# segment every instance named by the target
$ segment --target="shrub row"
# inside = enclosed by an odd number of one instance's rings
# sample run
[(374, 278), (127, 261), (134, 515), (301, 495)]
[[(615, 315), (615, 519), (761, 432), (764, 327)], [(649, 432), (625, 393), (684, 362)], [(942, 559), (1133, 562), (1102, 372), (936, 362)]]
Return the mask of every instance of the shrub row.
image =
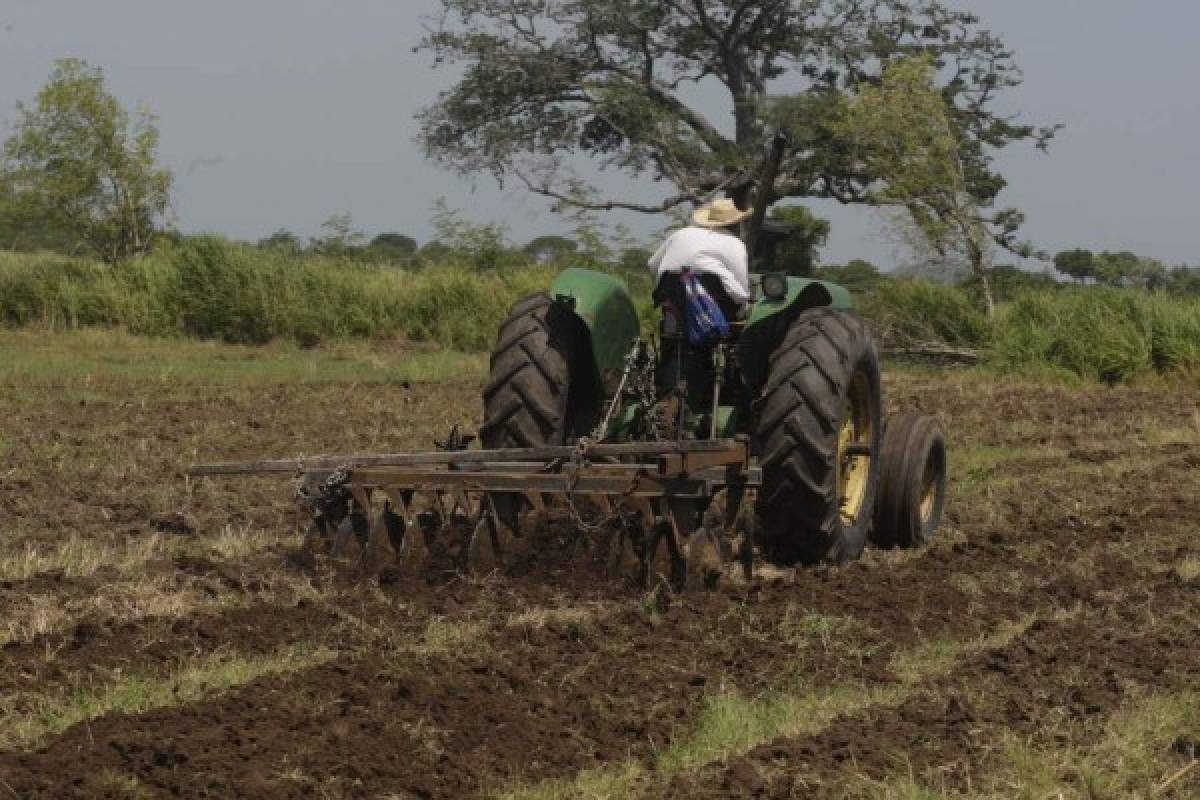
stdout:
[[(234, 343), (261, 344), (275, 338), (292, 338), (304, 345), (345, 337), (404, 337), (465, 351), (488, 350), (507, 308), (520, 296), (548, 286), (555, 272), (552, 267), (530, 266), (491, 271), (440, 266), (411, 270), (318, 256), (297, 257), (228, 242), (214, 237), (193, 237), (116, 268), (63, 256), (0, 254), (0, 325), (115, 326), (142, 335), (211, 337)], [(861, 312), (872, 321), (885, 345), (933, 342), (984, 349), (993, 363), (1006, 369), (1049, 368), (1110, 382), (1128, 381), (1146, 372), (1200, 371), (1200, 301), (1128, 289), (1066, 288), (1020, 290), (993, 320), (986, 319), (965, 289), (925, 281), (883, 279), (856, 298)], [(652, 317), (647, 281), (633, 274), (640, 313), (648, 323)]]
[(412, 271), (321, 257), (296, 258), (201, 236), (116, 267), (55, 256), (0, 255), (0, 321), (9, 326), (39, 324), (54, 326), (119, 326), (137, 334), (161, 336), (182, 335), (222, 339), (232, 343), (259, 344), (284, 336), (309, 345), (328, 338), (405, 336), (464, 351), (489, 348), (507, 307), (520, 296), (550, 283), (551, 271), (537, 266), (490, 273), (443, 267)]
[(993, 364), (1013, 372), (1029, 368), (1060, 370), (1082, 377), (1111, 383), (1128, 382), (1148, 372), (1200, 371), (1200, 299), (1129, 289), (1067, 287), (1017, 290), (1011, 302), (1001, 306), (995, 320), (988, 320), (963, 288), (912, 280), (884, 280), (859, 299), (860, 309), (873, 323), (884, 344), (939, 343), (985, 349)]

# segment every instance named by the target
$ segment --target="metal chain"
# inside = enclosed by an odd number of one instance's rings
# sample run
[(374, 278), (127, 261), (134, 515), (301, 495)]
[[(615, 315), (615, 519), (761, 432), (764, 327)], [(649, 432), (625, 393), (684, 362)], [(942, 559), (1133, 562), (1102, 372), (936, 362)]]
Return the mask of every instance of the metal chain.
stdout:
[(304, 481), (305, 473), (302, 466), (298, 465), (293, 491), (295, 501), (302, 511), (316, 516), (346, 497), (345, 485), (349, 482), (350, 470), (344, 466), (336, 468), (323, 482), (314, 487)]
[(655, 369), (655, 358), (644, 358), (633, 376), (632, 390), (646, 428), (645, 432), (651, 441), (660, 441), (666, 439), (669, 423), (665, 418), (665, 409), (658, 402), (658, 393)]
[(668, 423), (665, 417), (665, 411), (658, 403), (655, 357), (646, 355), (647, 344), (638, 338), (625, 357), (622, 375), (617, 389), (601, 421), (586, 439), (596, 442), (603, 442), (608, 436), (609, 425), (627, 396), (631, 396), (645, 425), (645, 433), (650, 441), (659, 441), (667, 439)]

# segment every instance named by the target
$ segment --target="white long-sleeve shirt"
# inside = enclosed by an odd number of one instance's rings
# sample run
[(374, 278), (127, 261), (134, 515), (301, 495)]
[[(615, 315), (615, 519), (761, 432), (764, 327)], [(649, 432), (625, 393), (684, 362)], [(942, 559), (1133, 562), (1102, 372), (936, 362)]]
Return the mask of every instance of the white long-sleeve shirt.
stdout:
[(672, 233), (649, 260), (647, 267), (656, 274), (656, 285), (664, 273), (680, 273), (685, 267), (697, 272), (717, 275), (730, 298), (740, 304), (750, 301), (748, 253), (744, 243), (738, 237), (724, 231), (697, 226), (688, 226)]

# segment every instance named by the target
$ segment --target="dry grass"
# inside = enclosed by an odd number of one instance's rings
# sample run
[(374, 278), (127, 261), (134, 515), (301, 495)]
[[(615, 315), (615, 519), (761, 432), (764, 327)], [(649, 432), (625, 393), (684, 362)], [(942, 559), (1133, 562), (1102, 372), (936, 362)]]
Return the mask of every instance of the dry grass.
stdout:
[(25, 580), (45, 572), (60, 572), (66, 577), (83, 577), (91, 575), (104, 568), (112, 568), (124, 573), (139, 568), (149, 560), (166, 555), (163, 537), (156, 534), (119, 543), (100, 542), (86, 536), (72, 535), (60, 544), (54, 545), (27, 542), (15, 550), (0, 554), (0, 580)]

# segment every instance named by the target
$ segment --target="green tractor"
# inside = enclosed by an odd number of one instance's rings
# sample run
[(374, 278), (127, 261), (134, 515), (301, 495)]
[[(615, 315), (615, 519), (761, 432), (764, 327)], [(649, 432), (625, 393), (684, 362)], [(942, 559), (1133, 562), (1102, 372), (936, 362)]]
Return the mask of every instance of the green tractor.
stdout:
[[(935, 418), (910, 412), (883, 419), (879, 359), (868, 326), (853, 313), (849, 292), (828, 282), (759, 271), (751, 275), (753, 301), (745, 318), (732, 324), (730, 335), (712, 346), (691, 347), (672, 303), (661, 306), (655, 343), (643, 339), (635, 306), (623, 281), (605, 273), (573, 268), (561, 272), (548, 291), (530, 295), (515, 303), (501, 326), (483, 396), (482, 445), (488, 449), (530, 449), (604, 442), (740, 440), (748, 444), (751, 461), (749, 485), (756, 490), (754, 536), (763, 558), (777, 564), (844, 562), (859, 557), (869, 537), (882, 547), (912, 547), (929, 540), (939, 524), (945, 498), (946, 452), (943, 433)], [(499, 499), (499, 515), (513, 526), (524, 496), (511, 494)]]
[[(911, 411), (883, 420), (878, 356), (868, 328), (852, 311), (850, 293), (835, 284), (768, 271), (752, 274), (753, 302), (725, 337), (700, 347), (688, 343), (678, 294), (658, 293), (657, 332), (646, 339), (629, 292), (620, 280), (602, 272), (567, 268), (548, 289), (516, 301), (500, 328), (483, 394), (482, 448), (456, 430), (431, 452), (331, 456), (193, 466), (190, 476), (299, 473), (297, 501), (310, 520), (307, 545), (372, 572), (452, 561), (456, 569), (480, 571), (503, 565), (521, 533), (523, 512), (555, 506), (572, 514), (580, 532), (607, 537), (600, 549), (612, 569), (629, 574), (644, 586), (656, 575), (676, 586), (712, 583), (736, 553), (748, 580), (758, 559), (783, 565), (844, 562), (859, 557), (869, 537), (882, 547), (912, 547), (929, 540), (939, 524), (945, 497), (946, 451), (937, 420)], [(766, 225), (762, 252), (770, 252), (772, 229)], [(589, 522), (580, 508), (598, 512)]]

